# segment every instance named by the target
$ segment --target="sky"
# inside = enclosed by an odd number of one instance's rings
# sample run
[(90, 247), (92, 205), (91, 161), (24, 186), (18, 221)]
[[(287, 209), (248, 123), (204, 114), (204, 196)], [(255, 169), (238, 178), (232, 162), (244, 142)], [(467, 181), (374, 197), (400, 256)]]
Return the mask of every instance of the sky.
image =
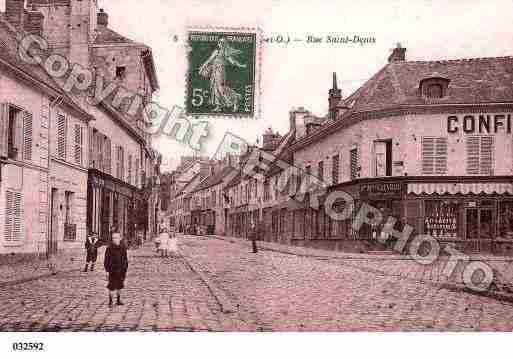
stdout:
[[(513, 27), (511, 21), (513, 10), (513, 0), (479, 0), (427, 1), (384, 0), (378, 1), (314, 0), (260, 0), (256, 1), (226, 0), (99, 0), (99, 6), (109, 13), (109, 24), (112, 29), (136, 41), (143, 42), (152, 47), (161, 88), (153, 99), (159, 104), (170, 109), (176, 105), (184, 108), (187, 65), (186, 60), (186, 34), (189, 27), (259, 27), (264, 37), (280, 35), (303, 38), (309, 35), (323, 37), (328, 35), (374, 37), (376, 42), (368, 45), (318, 44), (297, 43), (290, 45), (263, 43), (261, 49), (261, 111), (259, 119), (208, 118), (210, 135), (204, 142), (202, 155), (213, 155), (227, 130), (254, 144), (268, 127), (283, 134), (289, 130), (289, 112), (292, 108), (302, 106), (319, 116), (327, 114), (328, 96), (333, 72), (337, 72), (340, 87), (344, 97), (349, 95), (386, 64), (390, 51), (399, 42), (407, 49), (406, 60), (432, 60), (513, 55)], [(181, 156), (193, 153), (187, 146), (160, 134), (153, 139), (154, 147), (163, 154), (166, 167), (174, 167)], [(0, 8), (4, 8), (5, 0), (0, 0)]]

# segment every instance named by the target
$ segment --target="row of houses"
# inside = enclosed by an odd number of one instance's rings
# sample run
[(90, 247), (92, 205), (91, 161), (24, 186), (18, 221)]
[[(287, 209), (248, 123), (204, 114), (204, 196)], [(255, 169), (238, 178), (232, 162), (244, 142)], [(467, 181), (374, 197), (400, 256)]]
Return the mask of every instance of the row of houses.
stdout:
[[(448, 244), (466, 251), (509, 251), (513, 246), (513, 142), (512, 134), (513, 84), (513, 57), (500, 57), (429, 61), (406, 61), (406, 48), (399, 44), (388, 57), (388, 63), (351, 95), (343, 97), (335, 74), (328, 98), (328, 116), (317, 118), (302, 108), (291, 112), (289, 132), (282, 137), (270, 131), (264, 135), (261, 149), (325, 183), (326, 191), (317, 209), (309, 205), (309, 198), (299, 201), (279, 184), (282, 166), (269, 166), (260, 181), (243, 175), (240, 169), (244, 162), (244, 156), (239, 157), (236, 165), (225, 161), (224, 165), (238, 169), (238, 175), (222, 182), (228, 172), (221, 166), (201, 180), (191, 181), (171, 199), (170, 206), (164, 217), (180, 227), (206, 225), (213, 233), (245, 237), (252, 223), (260, 223), (262, 239), (324, 247), (343, 248), (348, 245), (362, 251), (369, 248), (361, 239), (374, 239), (384, 232), (384, 222), (363, 226), (357, 232), (352, 224), (353, 216), (339, 221), (325, 214), (323, 199), (339, 190), (349, 194), (355, 203), (354, 215), (365, 203), (377, 209), (385, 218), (394, 217), (396, 231), (403, 231), (409, 224), (415, 233), (429, 234), (442, 244)], [(341, 210), (345, 202), (339, 201), (328, 205)]]
[(92, 71), (95, 80), (102, 78), (105, 84), (114, 83), (118, 87), (141, 95), (145, 102), (149, 102), (158, 85), (151, 49), (144, 44), (133, 41), (115, 32), (109, 27), (108, 14), (98, 7), (97, 0), (62, 0), (58, 1), (36, 0), (7, 0), (5, 12), (0, 14), (0, 102), (1, 106), (0, 137), (0, 253), (52, 254), (60, 250), (82, 247), (88, 233), (97, 232), (102, 240), (108, 240), (111, 230), (116, 227), (130, 241), (155, 229), (158, 194), (154, 189), (159, 167), (159, 155), (152, 148), (150, 135), (146, 133), (142, 113), (129, 114), (109, 98), (96, 103), (91, 100), (91, 91), (65, 91), (65, 78), (56, 78), (44, 64), (27, 63), (19, 54), (21, 41), (29, 35), (38, 35), (48, 42), (49, 49), (37, 49), (29, 55), (62, 56), (72, 65), (76, 64)]

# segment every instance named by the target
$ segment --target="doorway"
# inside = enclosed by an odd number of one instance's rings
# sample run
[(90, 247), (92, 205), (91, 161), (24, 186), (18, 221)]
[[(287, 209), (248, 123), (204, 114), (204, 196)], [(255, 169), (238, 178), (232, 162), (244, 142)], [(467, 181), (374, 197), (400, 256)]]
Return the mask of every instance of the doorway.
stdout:
[(494, 212), (492, 207), (475, 207), (473, 208), (466, 208), (466, 238), (470, 247), (469, 249), (473, 251), (485, 251), (490, 249), (491, 243), (495, 235), (494, 232)]
[(47, 257), (51, 257), (52, 255), (56, 254), (58, 250), (58, 246), (59, 226), (58, 227), (59, 219), (59, 210), (58, 191), (55, 187), (51, 189), (50, 206), (51, 210), (50, 219), (50, 234), (48, 239), (47, 248)]

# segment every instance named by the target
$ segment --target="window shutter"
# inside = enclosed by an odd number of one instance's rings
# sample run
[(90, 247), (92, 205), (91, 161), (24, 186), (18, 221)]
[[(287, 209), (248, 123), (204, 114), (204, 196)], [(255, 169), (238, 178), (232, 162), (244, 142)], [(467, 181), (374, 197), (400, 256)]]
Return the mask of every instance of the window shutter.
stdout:
[(88, 128), (89, 140), (89, 167), (96, 168), (95, 147), (95, 135), (94, 128), (90, 127)]
[(447, 138), (443, 137), (422, 137), (422, 173), (426, 175), (443, 174), (447, 174), (447, 159), (448, 147)]
[(74, 157), (75, 163), (81, 165), (83, 160), (83, 143), (82, 126), (78, 124), (76, 124), (74, 128)]
[(103, 141), (102, 154), (102, 162), (103, 163), (99, 164), (99, 169), (106, 173), (111, 174), (112, 167), (111, 166), (111, 152), (112, 154), (111, 142), (109, 138), (105, 136)]
[(124, 157), (124, 151), (123, 147), (120, 146), (120, 158), (121, 170), (121, 174), (120, 179), (124, 180), (125, 178), (125, 169), (124, 164), (125, 166)]
[(447, 157), (448, 149), (447, 138), (443, 137), (435, 139), (435, 151), (434, 166), (436, 174), (447, 174)]
[(128, 155), (128, 177), (127, 182), (130, 184), (132, 184), (132, 155)]
[(66, 135), (67, 129), (66, 118), (63, 114), (58, 114), (57, 117), (57, 156), (63, 159), (66, 159)]
[(332, 184), (338, 184), (339, 182), (339, 165), (340, 159), (339, 155), (335, 155), (332, 159), (333, 163), (332, 164)]
[(493, 141), (493, 136), (481, 136), (480, 161), (480, 173), (483, 175), (493, 175), (493, 146), (494, 148)]
[(470, 175), (475, 175), (479, 174), (479, 137), (475, 136), (471, 136), (467, 138), (467, 173)]
[(32, 159), (33, 137), (33, 117), (31, 113), (24, 111), (23, 114), (23, 138), (24, 136), (23, 145), (23, 156), (24, 160), (31, 161)]
[(17, 150), (17, 154), (16, 159), (21, 159), (22, 157), (23, 142), (24, 136), (23, 126), (24, 127), (23, 115), (22, 111), (18, 110), (17, 112), (16, 110), (16, 119), (14, 124), (15, 128), (14, 142), (14, 146)]
[(433, 137), (422, 137), (422, 173), (426, 175), (430, 175), (434, 174), (434, 162), (435, 146), (435, 142)]
[(139, 161), (137, 158), (135, 161), (134, 180), (134, 182), (135, 186), (139, 186), (139, 175), (140, 177), (139, 168)]
[(357, 178), (358, 178), (358, 171), (359, 173), (358, 164), (358, 150), (357, 148), (350, 150), (350, 163), (351, 179), (353, 180)]
[(1, 104), (0, 107), (0, 157), (8, 158), (8, 135), (9, 113), (9, 104)]
[(13, 225), (14, 202), (14, 196), (13, 192), (10, 191), (6, 191), (5, 214), (5, 219), (4, 238), (6, 242), (12, 241)]
[(494, 170), (493, 167), (493, 162), (494, 144), (492, 136), (471, 136), (467, 138), (467, 173), (470, 175), (493, 175)]
[(21, 241), (22, 237), (23, 211), (22, 203), (23, 197), (21, 193), (8, 190), (6, 192), (5, 221), (4, 237), (6, 241)]

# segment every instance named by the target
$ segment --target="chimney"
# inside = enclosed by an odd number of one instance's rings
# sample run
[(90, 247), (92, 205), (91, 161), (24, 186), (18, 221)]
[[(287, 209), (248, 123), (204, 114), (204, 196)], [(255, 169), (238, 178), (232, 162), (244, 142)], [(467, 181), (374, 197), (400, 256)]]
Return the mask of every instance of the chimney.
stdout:
[(282, 137), (278, 132), (274, 133), (271, 128), (268, 128), (261, 138), (263, 138), (262, 149), (271, 151), (276, 149)]
[(332, 87), (329, 91), (329, 110), (330, 118), (332, 119), (336, 119), (337, 113), (337, 107), (342, 99), (342, 94), (341, 89), (338, 88), (336, 72), (333, 72), (333, 82)]
[(100, 9), (97, 15), (97, 21), (98, 27), (106, 28), (108, 26), (109, 18), (108, 13), (105, 12), (104, 9)]
[(405, 56), (406, 52), (406, 48), (403, 48), (401, 44), (402, 43), (397, 43), (397, 47), (392, 50), (392, 54), (389, 56), (388, 61), (389, 63), (396, 62), (405, 61), (406, 57)]
[(305, 118), (309, 115), (309, 111), (302, 107), (298, 107), (300, 108), (294, 109), (290, 112), (290, 121), (291, 131), (293, 128), (296, 132), (296, 139), (298, 139), (302, 137), (306, 134), (306, 122)]
[(35, 5), (33, 5), (31, 10), (29, 10), (25, 13), (27, 14), (25, 24), (24, 26), (25, 30), (31, 34), (41, 36), (43, 35), (43, 27), (44, 15), (36, 9)]
[(22, 29), (25, 21), (25, 17), (24, 0), (6, 0), (6, 6), (5, 4), (6, 13), (5, 11), (7, 21), (13, 26), (18, 29)]

